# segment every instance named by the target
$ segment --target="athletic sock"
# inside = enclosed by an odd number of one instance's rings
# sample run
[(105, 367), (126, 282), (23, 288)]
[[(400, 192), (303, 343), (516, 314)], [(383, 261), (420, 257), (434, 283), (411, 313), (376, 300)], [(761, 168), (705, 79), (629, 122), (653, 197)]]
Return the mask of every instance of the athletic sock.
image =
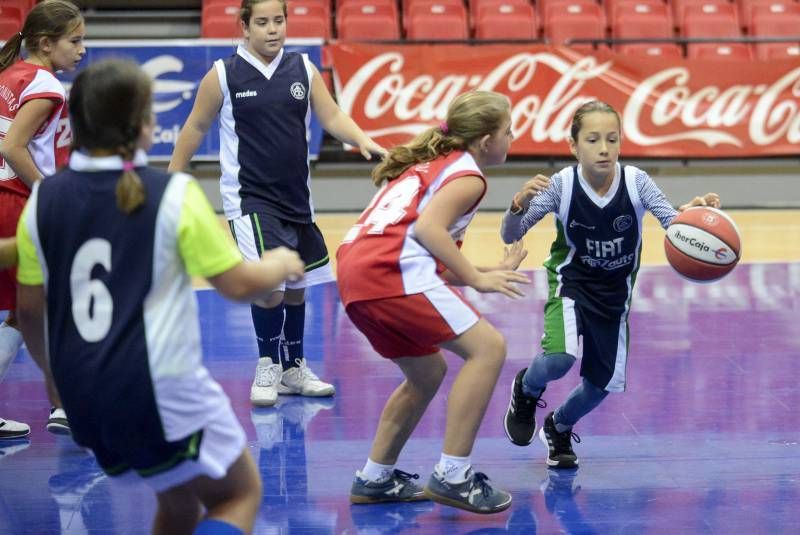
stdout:
[(378, 483), (384, 482), (390, 478), (394, 471), (395, 465), (386, 465), (377, 463), (368, 458), (367, 462), (361, 472), (364, 477), (370, 481)]
[(251, 313), (256, 334), (259, 352), (259, 357), (270, 357), (275, 364), (280, 363), (280, 347), (281, 333), (283, 329), (284, 319), (284, 306), (282, 302), (281, 304), (273, 308), (265, 308), (255, 305), (251, 305)]
[(282, 361), (284, 369), (297, 366), (295, 360), (304, 358), (304, 349), (303, 344), (305, 320), (305, 302), (296, 305), (285, 305), (286, 317), (283, 329), (284, 340), (286, 352), (284, 354)]
[(453, 456), (442, 453), (439, 462), (434, 470), (449, 483), (461, 483), (467, 480), (467, 474), (471, 467), (471, 462), (470, 457), (463, 457)]

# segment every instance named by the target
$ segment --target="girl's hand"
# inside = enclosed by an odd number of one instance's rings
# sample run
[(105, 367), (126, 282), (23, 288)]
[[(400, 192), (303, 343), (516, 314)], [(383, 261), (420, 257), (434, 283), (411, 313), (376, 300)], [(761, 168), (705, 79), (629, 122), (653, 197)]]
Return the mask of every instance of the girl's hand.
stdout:
[(699, 196), (692, 199), (690, 202), (680, 206), (677, 211), (682, 212), (691, 207), (703, 206), (707, 206), (715, 208), (720, 208), (721, 204), (719, 195), (711, 192), (703, 196)]
[(512, 243), (511, 247), (504, 247), (504, 257), (499, 269), (506, 270), (515, 271), (527, 256), (528, 252), (524, 247), (524, 243), (521, 239)]
[(516, 299), (524, 296), (523, 292), (517, 287), (517, 284), (526, 284), (531, 281), (520, 273), (513, 271), (499, 271), (481, 272), (472, 287), (476, 290), (482, 293), (500, 293), (508, 297)]
[(363, 142), (359, 145), (359, 150), (363, 157), (367, 160), (371, 160), (373, 155), (376, 154), (383, 158), (387, 156), (388, 152), (386, 149), (376, 143), (370, 138), (369, 138)]
[(512, 208), (515, 212), (527, 208), (527, 207), (531, 199), (549, 186), (551, 180), (547, 176), (539, 174), (525, 183), (519, 192), (516, 193), (512, 201)]

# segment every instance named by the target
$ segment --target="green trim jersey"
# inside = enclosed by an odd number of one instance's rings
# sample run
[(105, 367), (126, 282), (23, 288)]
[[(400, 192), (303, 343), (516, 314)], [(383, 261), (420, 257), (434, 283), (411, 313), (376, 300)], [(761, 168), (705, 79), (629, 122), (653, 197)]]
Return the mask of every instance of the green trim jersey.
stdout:
[(670, 205), (661, 191), (643, 170), (630, 166), (623, 167), (618, 164), (614, 180), (608, 192), (602, 196), (598, 195), (581, 176), (581, 166), (570, 166), (553, 175), (549, 187), (533, 199), (525, 212), (518, 216), (507, 213), (504, 219), (501, 234), (506, 244), (521, 239), (527, 230), (549, 213), (554, 211), (557, 235), (544, 265), (548, 271), (550, 286), (550, 297), (568, 297), (602, 315), (612, 318), (627, 310), (640, 260), (642, 219), (645, 211), (652, 211), (665, 229), (677, 213)]
[(145, 153), (138, 152), (133, 164), (146, 192), (144, 203), (127, 216), (115, 204), (115, 190), (124, 164), (119, 156), (93, 158), (75, 150), (71, 157), (69, 167), (36, 184), (18, 225), (19, 283), (43, 287), (46, 305), (45, 334), (47, 357), (76, 442), (94, 450), (102, 467), (112, 474), (131, 466), (144, 476), (175, 465), (200, 431), (230, 405), (225, 395), (203, 365), (197, 306), (190, 275), (213, 276), (229, 270), (243, 261), (195, 181), (183, 173), (170, 175), (146, 166)]

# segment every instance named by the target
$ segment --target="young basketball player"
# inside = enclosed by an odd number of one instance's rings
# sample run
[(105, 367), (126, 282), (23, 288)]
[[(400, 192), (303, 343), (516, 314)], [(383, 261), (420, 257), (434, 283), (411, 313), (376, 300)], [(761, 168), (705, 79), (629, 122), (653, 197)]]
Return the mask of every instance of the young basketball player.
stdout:
[[(281, 245), (297, 250), (306, 264), (307, 273), (303, 280), (289, 283), (267, 298), (254, 303), (251, 310), (260, 356), (251, 390), (251, 402), (258, 407), (275, 405), (278, 393), (311, 396), (332, 396), (335, 390), (334, 386), (320, 380), (307, 366), (304, 352), (305, 288), (333, 280), (327, 248), (316, 223), (310, 192), (310, 175), (308, 147), (310, 112), (312, 108), (325, 129), (340, 140), (358, 147), (365, 158), (384, 153), (333, 101), (317, 69), (306, 56), (282, 49), (286, 36), (287, 8), (285, 0), (242, 0), (240, 21), (245, 41), (230, 58), (217, 61), (201, 82), (193, 109), (180, 134), (169, 168), (172, 172), (185, 169), (215, 117), (220, 116), (220, 163), (223, 171), (220, 183), (225, 215), (244, 258), (257, 258), (264, 251)], [(285, 339), (285, 347), (280, 346), (282, 333)]]
[[(506, 243), (518, 240), (549, 212), (555, 212), (557, 235), (545, 264), (550, 286), (549, 299), (546, 303), (542, 351), (528, 367), (519, 371), (512, 386), (512, 395), (504, 423), (506, 433), (512, 443), (522, 446), (530, 444), (535, 430), (535, 409), (546, 405), (541, 398), (548, 382), (562, 377), (581, 356), (581, 381), (563, 404), (547, 415), (540, 431), (540, 438), (548, 447), (547, 465), (558, 468), (574, 468), (579, 463), (572, 447), (573, 425), (599, 405), (609, 392), (623, 391), (626, 384), (626, 366), (628, 354), (628, 317), (633, 286), (639, 266), (643, 215), (649, 210), (666, 229), (677, 213), (651, 178), (642, 169), (618, 164), (621, 139), (620, 119), (616, 111), (604, 102), (592, 101), (584, 104), (575, 113), (571, 127), (570, 149), (579, 163), (552, 175), (548, 188), (537, 193), (542, 175), (524, 185), (515, 196), (503, 220), (501, 234)], [(678, 208), (704, 205), (720, 207), (717, 194), (709, 193)], [(578, 354), (579, 337), (582, 338), (583, 354)]]
[(218, 224), (215, 214), (194, 179), (180, 172), (170, 175), (148, 167), (145, 151), (151, 144), (153, 128), (151, 81), (136, 64), (111, 59), (93, 64), (76, 77), (68, 100), (75, 145), (68, 168), (35, 185), (18, 227), (19, 322), (29, 350), (42, 368), (51, 372), (69, 417), (75, 442), (93, 450), (99, 464), (109, 476), (142, 479), (157, 492), (158, 507), (153, 528), (154, 533), (189, 533), (202, 520), (195, 533), (249, 533), (261, 498), (261, 484), (242, 430), (223, 391), (202, 364), (197, 308), (190, 276), (204, 276), (226, 297), (244, 301), (265, 296), (284, 280), (301, 278), (304, 267), (297, 254), (282, 247), (264, 254), (259, 262), (244, 261)]
[[(74, 70), (86, 52), (83, 42), (85, 31), (82, 15), (72, 2), (58, 0), (37, 3), (28, 14), (21, 30), (8, 39), (0, 52), (0, 237), (12, 237), (33, 183), (53, 173), (66, 162), (71, 141), (63, 86), (54, 76), (55, 70)], [(16, 325), (16, 291), (14, 268), (0, 271), (0, 310), (8, 310), (8, 315), (0, 327), (0, 381), (22, 345), (22, 337)], [(50, 432), (65, 434), (69, 433), (68, 423), (55, 390), (48, 384), (48, 394), (52, 406), (47, 428)], [(0, 419), (0, 438), (26, 437), (31, 431), (26, 424)], [(25, 59), (20, 58), (23, 44), (27, 52)]]
[[(386, 159), (373, 170), (373, 180), (381, 188), (337, 251), (337, 281), (348, 316), (380, 355), (397, 364), (406, 378), (386, 402), (366, 465), (356, 473), (350, 496), (352, 503), (431, 500), (478, 513), (495, 513), (510, 507), (511, 495), (490, 485), (485, 474), (473, 471), (470, 456), (474, 441), (506, 355), (505, 339), (452, 286), (467, 285), (481, 292), (498, 292), (513, 298), (522, 295), (516, 284), (529, 281), (515, 270), (527, 253), (517, 242), (497, 268), (476, 268), (460, 253), (460, 243), (487, 189), (482, 167), (504, 163), (512, 138), (508, 98), (496, 93), (479, 91), (462, 94), (453, 101), (441, 126), (426, 130), (408, 144), (393, 148)], [(448, 394), (448, 410), (443, 452), (424, 490), (411, 481), (419, 477), (394, 468), (401, 451), (445, 377), (446, 365), (440, 346), (458, 354), (465, 362)]]

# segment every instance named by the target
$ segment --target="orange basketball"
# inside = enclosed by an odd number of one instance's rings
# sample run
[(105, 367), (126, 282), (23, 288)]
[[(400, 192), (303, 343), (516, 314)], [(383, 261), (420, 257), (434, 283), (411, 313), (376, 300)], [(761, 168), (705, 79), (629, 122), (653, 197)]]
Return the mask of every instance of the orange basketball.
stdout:
[(722, 278), (734, 268), (740, 259), (741, 242), (738, 230), (733, 220), (721, 210), (708, 207), (694, 207), (686, 210), (678, 215), (667, 228), (664, 244), (666, 256), (671, 266), (682, 276), (693, 281), (708, 282)]

